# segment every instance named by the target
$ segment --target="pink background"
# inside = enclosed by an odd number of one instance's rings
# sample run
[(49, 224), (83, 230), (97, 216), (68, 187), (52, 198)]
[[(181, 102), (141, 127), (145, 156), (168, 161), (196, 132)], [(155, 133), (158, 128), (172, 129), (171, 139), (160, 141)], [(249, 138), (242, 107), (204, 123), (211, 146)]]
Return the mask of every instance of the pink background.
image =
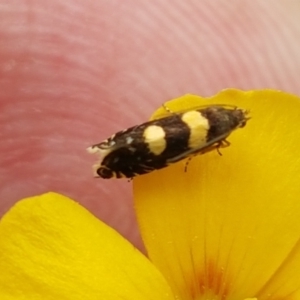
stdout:
[(100, 218), (115, 228), (139, 247), (141, 243), (133, 214), (131, 184), (124, 180), (108, 180), (94, 179), (90, 168), (96, 158), (86, 153), (85, 148), (106, 138), (115, 132), (145, 121), (153, 111), (165, 101), (186, 93), (192, 93), (208, 96), (228, 87), (247, 89), (275, 88), (300, 95), (300, 1), (279, 1), (240, 0), (198, 1), (163, 0), (143, 1), (128, 0), (94, 1), (90, 0), (42, 1), (32, 0), (24, 1), (0, 0), (0, 216), (18, 199), (52, 190), (62, 193), (78, 201)]

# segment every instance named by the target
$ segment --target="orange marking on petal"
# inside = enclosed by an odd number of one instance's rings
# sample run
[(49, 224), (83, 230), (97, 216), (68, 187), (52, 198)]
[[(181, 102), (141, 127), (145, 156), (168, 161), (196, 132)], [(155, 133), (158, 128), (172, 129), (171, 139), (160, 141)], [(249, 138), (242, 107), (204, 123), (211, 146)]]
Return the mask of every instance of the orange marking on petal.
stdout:
[(229, 286), (230, 286), (228, 278), (224, 272), (223, 268), (218, 267), (216, 263), (212, 260), (209, 260), (204, 270), (198, 271), (193, 274), (193, 279), (190, 287), (190, 291), (191, 299), (198, 299), (202, 296), (206, 296), (210, 295), (217, 296), (220, 300), (225, 300), (229, 294)]

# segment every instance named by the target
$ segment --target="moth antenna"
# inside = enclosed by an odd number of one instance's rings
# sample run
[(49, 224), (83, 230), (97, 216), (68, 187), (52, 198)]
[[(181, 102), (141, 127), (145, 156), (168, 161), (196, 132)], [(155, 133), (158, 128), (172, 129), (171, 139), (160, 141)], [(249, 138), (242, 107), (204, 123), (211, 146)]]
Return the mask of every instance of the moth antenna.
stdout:
[(162, 104), (162, 106), (166, 111), (167, 112), (171, 114), (175, 114), (169, 107), (164, 104)]

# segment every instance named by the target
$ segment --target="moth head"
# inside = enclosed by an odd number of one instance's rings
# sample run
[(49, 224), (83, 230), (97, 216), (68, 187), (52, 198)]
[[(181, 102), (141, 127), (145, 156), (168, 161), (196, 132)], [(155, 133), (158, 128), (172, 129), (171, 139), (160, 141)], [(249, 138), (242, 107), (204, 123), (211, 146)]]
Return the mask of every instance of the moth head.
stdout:
[(94, 173), (95, 177), (100, 177), (106, 179), (112, 178), (115, 177), (115, 172), (114, 172), (108, 168), (104, 166), (98, 164), (94, 166)]
[(235, 117), (237, 121), (237, 128), (242, 128), (246, 126), (248, 120), (252, 118), (249, 115), (250, 111), (248, 110), (247, 110), (236, 108), (233, 112), (233, 114)]
[(110, 140), (106, 140), (98, 144), (93, 145), (87, 148), (88, 153), (95, 154), (97, 155), (99, 159), (97, 163), (93, 165), (93, 172), (95, 177), (109, 178), (114, 177), (114, 175), (112, 171), (102, 166), (101, 163), (106, 156), (113, 151), (113, 145), (108, 141)]

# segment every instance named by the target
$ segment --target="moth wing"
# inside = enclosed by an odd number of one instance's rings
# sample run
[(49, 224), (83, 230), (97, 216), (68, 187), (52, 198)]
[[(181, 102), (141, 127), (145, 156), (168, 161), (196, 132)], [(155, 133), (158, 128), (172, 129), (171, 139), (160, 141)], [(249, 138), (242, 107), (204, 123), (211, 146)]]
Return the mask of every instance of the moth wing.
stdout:
[(92, 152), (96, 152), (100, 149), (105, 151), (110, 152), (120, 149), (120, 148), (129, 147), (132, 142), (134, 142), (139, 141), (140, 133), (142, 130), (142, 128), (146, 123), (138, 125), (137, 125), (116, 133), (104, 141), (96, 144), (94, 144), (88, 148), (88, 151), (92, 153)]
[(179, 110), (174, 112), (170, 110), (167, 106), (163, 105), (161, 106), (164, 108), (165, 112), (160, 114), (154, 118), (152, 119), (155, 120), (162, 119), (171, 115), (180, 115), (186, 112), (197, 110), (197, 111), (203, 109), (214, 106), (215, 107), (222, 107), (222, 108), (234, 110), (238, 108), (237, 106), (225, 104), (208, 104), (206, 105), (202, 105), (191, 107), (193, 108)]
[[(216, 143), (218, 143), (226, 139), (226, 137), (230, 135), (231, 131), (230, 133), (227, 133), (213, 139), (201, 147), (200, 147), (193, 149), (188, 150), (175, 157), (171, 158), (167, 160), (167, 163), (174, 163), (186, 158), (187, 158), (195, 154), (203, 154), (210, 151), (217, 149), (218, 146), (221, 146), (217, 144)], [(217, 145), (214, 146), (215, 143)]]

